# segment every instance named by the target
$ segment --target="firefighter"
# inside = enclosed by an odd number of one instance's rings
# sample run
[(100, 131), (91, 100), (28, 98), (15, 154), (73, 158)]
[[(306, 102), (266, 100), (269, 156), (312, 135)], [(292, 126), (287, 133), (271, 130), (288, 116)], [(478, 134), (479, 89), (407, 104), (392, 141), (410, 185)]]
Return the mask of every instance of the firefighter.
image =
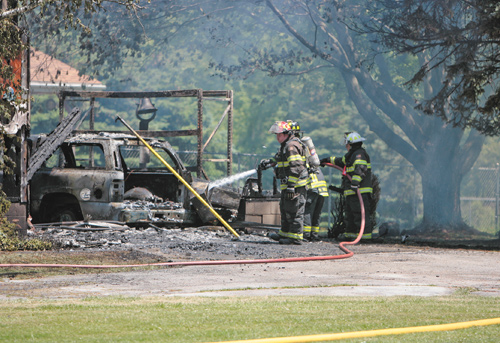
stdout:
[(323, 173), (319, 167), (310, 165), (309, 170), (309, 187), (307, 191), (307, 196), (304, 220), (304, 240), (317, 241), (319, 240), (320, 219), (323, 206), (325, 199), (324, 197), (328, 197), (327, 185)]
[[(320, 161), (315, 151), (314, 143), (310, 137), (304, 137), (300, 139), (306, 148), (306, 157), (307, 155), (306, 166), (308, 169), (309, 177), (305, 208), (303, 236), (304, 240), (313, 241), (319, 241), (319, 228), (321, 214), (324, 202), (324, 197), (328, 196), (327, 185), (323, 174), (320, 168)], [(296, 137), (300, 138), (300, 125), (296, 122), (292, 122), (292, 129)]]
[(268, 236), (274, 240), (279, 241), (280, 244), (293, 244), (300, 245), (303, 238), (304, 215), (307, 192), (308, 176), (306, 165), (305, 147), (300, 140), (295, 134), (297, 130), (296, 123), (292, 121), (277, 121), (270, 127), (269, 132), (276, 134), (276, 138), (280, 145), (278, 152), (273, 159), (266, 159), (261, 161), (259, 165), (260, 169), (264, 170), (275, 165), (275, 170), (276, 178), (280, 180), (280, 184), (281, 196), (280, 201), (281, 227), (278, 233), (272, 233)]
[(327, 185), (323, 173), (320, 168), (320, 161), (313, 142), (311, 138), (306, 136), (301, 138), (302, 141), (307, 149), (307, 163), (309, 174), (309, 186), (307, 192), (307, 196), (304, 220), (304, 239), (311, 241), (319, 241), (319, 228), (321, 214), (324, 202), (324, 197), (328, 197)]
[[(360, 202), (357, 196), (357, 190), (361, 192), (365, 214), (365, 226), (362, 240), (368, 240), (372, 239), (372, 227), (369, 219), (370, 209), (370, 202), (373, 190), (372, 183), (370, 158), (368, 154), (362, 146), (365, 139), (356, 132), (345, 132), (343, 143), (346, 145), (347, 153), (342, 157), (328, 157), (320, 160), (321, 166), (326, 166), (327, 162), (343, 168), (342, 188), (345, 196), (346, 203), (345, 207), (346, 223), (346, 228), (345, 239), (354, 239), (358, 236), (361, 225), (361, 207)], [(351, 176), (351, 181), (347, 176)]]

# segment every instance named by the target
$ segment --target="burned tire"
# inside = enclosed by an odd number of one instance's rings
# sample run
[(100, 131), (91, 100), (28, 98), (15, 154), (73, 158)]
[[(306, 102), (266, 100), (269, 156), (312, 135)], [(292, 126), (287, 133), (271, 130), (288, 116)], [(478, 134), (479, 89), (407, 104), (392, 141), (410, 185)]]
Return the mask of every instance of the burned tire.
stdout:
[(81, 220), (83, 219), (79, 209), (75, 206), (68, 206), (64, 207), (58, 208), (53, 211), (50, 216), (50, 222), (69, 222)]

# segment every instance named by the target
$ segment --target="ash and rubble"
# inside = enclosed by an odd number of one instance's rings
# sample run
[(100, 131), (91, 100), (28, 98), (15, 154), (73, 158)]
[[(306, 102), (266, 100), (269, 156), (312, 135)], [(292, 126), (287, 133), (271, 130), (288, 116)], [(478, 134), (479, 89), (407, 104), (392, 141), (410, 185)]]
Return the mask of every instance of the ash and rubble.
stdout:
[(98, 225), (93, 227), (86, 225), (60, 226), (37, 228), (29, 231), (29, 237), (53, 241), (55, 249), (90, 252), (95, 251), (139, 251), (143, 253), (153, 254), (161, 258), (185, 260), (250, 259), (264, 259), (335, 255), (342, 253), (335, 240), (326, 238), (321, 241), (312, 243), (306, 242), (299, 246), (295, 245), (291, 246), (281, 245), (267, 237), (268, 230), (256, 230), (249, 232), (239, 231), (239, 239), (223, 227), (215, 226), (192, 227), (186, 228), (162, 228), (154, 226), (150, 226), (143, 228), (134, 228), (111, 223), (108, 227)]

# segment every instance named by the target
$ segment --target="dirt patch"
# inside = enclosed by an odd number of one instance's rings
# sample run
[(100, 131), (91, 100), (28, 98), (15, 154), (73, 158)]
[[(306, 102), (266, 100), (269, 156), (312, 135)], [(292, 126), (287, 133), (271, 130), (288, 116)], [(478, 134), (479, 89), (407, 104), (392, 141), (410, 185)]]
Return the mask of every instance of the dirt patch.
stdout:
[[(119, 272), (111, 271), (91, 270), (83, 274), (59, 275), (32, 279), (22, 279), (3, 274), (0, 284), (0, 298), (35, 297), (48, 297), (63, 298), (116, 295), (129, 296), (254, 296), (277, 295), (355, 295), (378, 296), (406, 295), (427, 296), (445, 295), (458, 291), (488, 296), (500, 296), (500, 253), (496, 250), (453, 249), (410, 245), (387, 241), (379, 244), (360, 244), (349, 248), (355, 253), (353, 257), (335, 260), (283, 263), (229, 264), (210, 266), (190, 266), (155, 268)], [(102, 257), (120, 264), (148, 263), (175, 261), (252, 260), (320, 256), (344, 255), (336, 241), (327, 238), (319, 242), (291, 246), (281, 245), (267, 238), (264, 233), (256, 234), (242, 234), (238, 240), (231, 234), (220, 228), (188, 229), (169, 229), (150, 228), (142, 230), (137, 229), (97, 231), (45, 230), (35, 233), (37, 237), (49, 238), (59, 243), (63, 250), (50, 254), (60, 253), (62, 264), (65, 257), (81, 254), (80, 258), (88, 257), (97, 260)]]

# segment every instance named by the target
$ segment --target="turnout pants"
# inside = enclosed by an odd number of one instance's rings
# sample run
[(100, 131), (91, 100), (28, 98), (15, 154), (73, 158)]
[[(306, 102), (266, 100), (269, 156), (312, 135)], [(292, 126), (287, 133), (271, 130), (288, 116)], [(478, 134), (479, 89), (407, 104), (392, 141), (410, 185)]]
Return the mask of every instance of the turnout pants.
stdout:
[(324, 202), (324, 197), (317, 192), (309, 190), (307, 192), (307, 198), (305, 207), (304, 224), (304, 238), (306, 239), (319, 237), (319, 232), (320, 218)]
[(281, 193), (280, 205), (281, 221), (281, 228), (279, 232), (280, 236), (293, 239), (302, 240), (303, 238), (303, 232), (304, 218), (306, 199), (306, 187), (299, 187), (295, 189), (296, 195), (294, 199), (289, 200), (285, 198), (284, 192)]
[[(345, 210), (346, 218), (346, 234), (358, 234), (360, 230), (361, 226), (361, 208), (359, 200), (357, 195), (350, 195), (346, 197), (346, 206)], [(362, 196), (365, 214), (365, 224), (364, 235), (373, 233), (372, 232), (371, 222), (370, 217), (370, 201), (371, 193), (363, 193)]]

